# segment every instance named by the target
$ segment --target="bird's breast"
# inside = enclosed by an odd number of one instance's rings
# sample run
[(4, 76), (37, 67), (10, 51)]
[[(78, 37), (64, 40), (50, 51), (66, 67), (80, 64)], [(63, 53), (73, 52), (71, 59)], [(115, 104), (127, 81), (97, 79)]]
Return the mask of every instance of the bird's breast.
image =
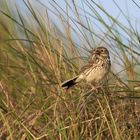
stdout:
[(91, 81), (99, 82), (106, 74), (106, 69), (101, 66), (102, 67), (97, 67), (92, 69), (87, 75), (85, 79), (86, 79), (87, 82), (93, 82)]
[(93, 81), (98, 83), (99, 82), (106, 76), (109, 70), (110, 66), (108, 62), (106, 61), (107, 62), (103, 61), (99, 61), (99, 62), (96, 67), (94, 66), (89, 69), (86, 73), (87, 73), (85, 77), (86, 81), (89, 82), (93, 82)]

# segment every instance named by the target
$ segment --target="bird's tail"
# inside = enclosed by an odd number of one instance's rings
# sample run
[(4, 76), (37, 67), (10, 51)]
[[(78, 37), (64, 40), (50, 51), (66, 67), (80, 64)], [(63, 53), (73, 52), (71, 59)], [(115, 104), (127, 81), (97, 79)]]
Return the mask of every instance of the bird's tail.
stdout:
[(75, 77), (64, 82), (63, 82), (61, 86), (66, 88), (67, 89), (68, 89), (73, 86), (77, 83), (76, 79), (79, 77), (77, 76)]

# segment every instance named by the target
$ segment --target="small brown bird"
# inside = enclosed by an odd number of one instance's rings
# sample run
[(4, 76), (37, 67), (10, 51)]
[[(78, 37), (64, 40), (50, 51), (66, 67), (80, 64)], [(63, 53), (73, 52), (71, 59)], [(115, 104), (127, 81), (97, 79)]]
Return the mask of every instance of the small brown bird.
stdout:
[(67, 89), (68, 89), (74, 85), (84, 80), (87, 82), (92, 84), (94, 90), (95, 89), (102, 83), (102, 82), (108, 73), (110, 69), (111, 64), (109, 55), (109, 51), (104, 47), (98, 47), (98, 48), (91, 50), (90, 53), (91, 55), (88, 62), (85, 66), (83, 66), (79, 75), (74, 77), (73, 78), (68, 80), (64, 82), (63, 82), (61, 86), (66, 88)]

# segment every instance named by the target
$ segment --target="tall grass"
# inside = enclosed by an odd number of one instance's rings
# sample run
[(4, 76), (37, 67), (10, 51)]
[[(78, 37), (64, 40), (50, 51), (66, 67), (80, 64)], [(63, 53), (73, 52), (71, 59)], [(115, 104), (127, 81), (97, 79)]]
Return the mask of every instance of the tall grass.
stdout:
[[(42, 16), (29, 1), (23, 1), (27, 8), (29, 15), (25, 16), (20, 9), (16, 5), (13, 14), (10, 6), (4, 1), (0, 4), (4, 6), (4, 10), (0, 10), (0, 138), (13, 140), (18, 139), (29, 139), (52, 140), (56, 139), (65, 140), (96, 140), (113, 139), (117, 140), (122, 139), (135, 140), (140, 138), (139, 130), (140, 128), (139, 123), (140, 119), (139, 115), (140, 111), (139, 100), (139, 55), (140, 57), (139, 48), (140, 41), (138, 32), (134, 27), (130, 19), (120, 10), (128, 22), (129, 26), (125, 26), (104, 9), (101, 5), (92, 1), (84, 0), (82, 6), (81, 10), (73, 0), (71, 3), (66, 2), (66, 11), (54, 0), (51, 4), (56, 12), (51, 11), (57, 18), (61, 24), (61, 27), (56, 26), (49, 16), (51, 8), (46, 6), (41, 3), (40, 4), (46, 8), (46, 17)], [(61, 88), (61, 82), (79, 73), (80, 67), (84, 64), (87, 59), (88, 50), (99, 45), (103, 45), (109, 49), (112, 62), (112, 69), (103, 88), (96, 93), (92, 91), (89, 86), (83, 83), (69, 90), (65, 90)], [(69, 9), (74, 14), (73, 18), (69, 13)], [(79, 42), (73, 38), (78, 35)], [(97, 25), (98, 31), (91, 26)], [(89, 13), (84, 6), (86, 6), (90, 9)], [(105, 16), (110, 22), (109, 24), (104, 18)]]

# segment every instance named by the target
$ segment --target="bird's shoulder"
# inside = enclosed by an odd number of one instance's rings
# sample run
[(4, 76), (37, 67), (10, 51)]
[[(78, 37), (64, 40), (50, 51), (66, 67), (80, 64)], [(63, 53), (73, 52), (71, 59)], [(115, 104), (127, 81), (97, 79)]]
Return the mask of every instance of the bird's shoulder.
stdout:
[(99, 58), (93, 58), (95, 59), (91, 59), (86, 63), (88, 64), (86, 64), (82, 67), (80, 72), (82, 72), (86, 70), (91, 67), (96, 67), (99, 60), (97, 59)]

